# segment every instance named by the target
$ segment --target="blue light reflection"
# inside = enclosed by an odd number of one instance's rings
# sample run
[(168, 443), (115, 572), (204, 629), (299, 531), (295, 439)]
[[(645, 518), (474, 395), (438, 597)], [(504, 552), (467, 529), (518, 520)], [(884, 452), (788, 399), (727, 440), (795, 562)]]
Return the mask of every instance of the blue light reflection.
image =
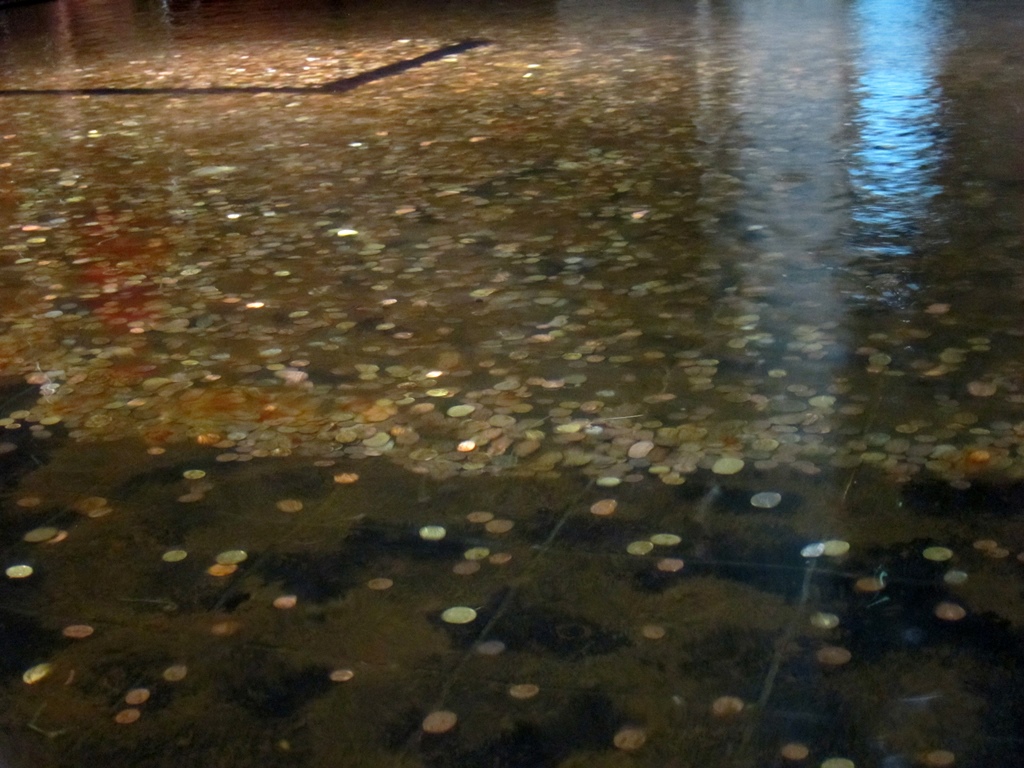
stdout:
[(860, 52), (855, 91), (856, 102), (854, 121), (860, 140), (850, 171), (856, 202), (853, 213), (861, 246), (881, 255), (903, 256), (913, 252), (912, 241), (929, 212), (929, 201), (940, 189), (933, 176), (942, 154), (939, 138), (940, 89), (935, 79), (940, 41), (944, 38), (943, 15), (937, 12), (934, 0), (862, 0), (857, 4), (855, 20)]

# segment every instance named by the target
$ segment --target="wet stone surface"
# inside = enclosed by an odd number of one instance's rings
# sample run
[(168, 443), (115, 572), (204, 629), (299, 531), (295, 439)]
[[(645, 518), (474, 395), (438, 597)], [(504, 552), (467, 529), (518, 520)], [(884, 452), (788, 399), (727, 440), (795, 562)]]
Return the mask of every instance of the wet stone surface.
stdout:
[(1024, 707), (1024, 506), (1024, 183), (1024, 15), (1014, 2), (701, 3), (558, 0), (458, 3), (122, 2), (0, 7), (0, 764), (13, 766), (378, 766), (392, 768), (639, 766), (951, 766), (1018, 768)]

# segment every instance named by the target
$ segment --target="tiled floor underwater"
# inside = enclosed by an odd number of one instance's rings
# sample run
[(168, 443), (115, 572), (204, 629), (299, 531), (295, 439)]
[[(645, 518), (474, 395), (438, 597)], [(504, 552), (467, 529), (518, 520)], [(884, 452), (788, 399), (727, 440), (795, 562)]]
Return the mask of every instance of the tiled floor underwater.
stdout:
[(1011, 2), (734, 0), (391, 3), (59, 0), (0, 9), (0, 568), (0, 766), (457, 768), (705, 768), (962, 766), (1020, 768), (1024, 711), (1024, 138), (1024, 13)]

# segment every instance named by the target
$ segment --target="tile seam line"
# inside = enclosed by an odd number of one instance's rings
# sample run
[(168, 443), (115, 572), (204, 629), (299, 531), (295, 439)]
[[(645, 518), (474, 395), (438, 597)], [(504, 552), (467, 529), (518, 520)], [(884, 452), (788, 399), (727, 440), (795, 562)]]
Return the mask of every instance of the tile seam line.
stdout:
[[(434, 709), (441, 708), (459, 674), (474, 652), (474, 648), (502, 618), (518, 591), (517, 586), (512, 584), (491, 617), (477, 635), (472, 647), (463, 653), (450, 670), (435, 699)], [(544, 541), (534, 549), (522, 576), (527, 576), (533, 564), (549, 553), (552, 544), (580, 502), (595, 485), (592, 479), (585, 487), (580, 490), (574, 499), (566, 504), (564, 511)], [(418, 730), (411, 735), (393, 764), (397, 768), (405, 757), (412, 753), (422, 734)]]
[(362, 86), (418, 68), (427, 63), (493, 44), (491, 40), (477, 39), (468, 39), (439, 48), (417, 57), (396, 62), (346, 78), (336, 80), (317, 86), (282, 86), (278, 87), (248, 86), (217, 86), (201, 88), (157, 88), (135, 87), (117, 88), (109, 87), (55, 89), (16, 89), (0, 90), (0, 98), (21, 96), (92, 97), (117, 96), (199, 96), (245, 94), (258, 95), (333, 95), (346, 93)]

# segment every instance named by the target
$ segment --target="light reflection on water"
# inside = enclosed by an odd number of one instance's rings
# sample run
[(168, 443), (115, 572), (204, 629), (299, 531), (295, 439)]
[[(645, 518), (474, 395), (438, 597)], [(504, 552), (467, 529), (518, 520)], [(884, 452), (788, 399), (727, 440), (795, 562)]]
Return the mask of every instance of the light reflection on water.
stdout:
[[(0, 729), (54, 748), (57, 764), (187, 764), (573, 768), (580, 765), (778, 766), (785, 741), (806, 743), (811, 765), (844, 755), (859, 765), (941, 764), (950, 749), (958, 765), (1015, 768), (1024, 684), (1019, 515), (1024, 467), (1024, 324), (1018, 295), (1021, 199), (1012, 198), (1019, 126), (999, 105), (1019, 96), (1023, 62), (990, 45), (984, 19), (941, 2), (579, 1), (421, 4), (242, 2), (64, 2), (0, 14), (0, 161), (2, 566), (32, 566), (32, 578), (0, 580)], [(491, 44), (389, 74), (344, 94), (303, 91), (480, 37)], [(458, 713), (459, 727), (445, 735), (421, 733), (423, 716), (440, 707)], [(139, 686), (153, 688), (137, 724), (112, 723)], [(983, 235), (987, 283), (976, 287), (971, 245)], [(208, 572), (220, 554), (246, 551), (236, 573)], [(452, 626), (441, 618), (450, 606), (473, 607), (478, 621)], [(40, 545), (23, 536), (42, 527), (67, 531)], [(54, 673), (30, 684), (20, 676), (42, 662)], [(96, 632), (73, 642), (61, 630), (86, 623)], [(190, 666), (184, 681), (161, 677), (173, 663)], [(530, 700), (507, 693), (525, 682), (541, 688)], [(422, 526), (444, 526), (443, 540), (424, 540)], [(949, 560), (921, 556), (937, 544)]]
[(948, 34), (944, 4), (937, 0), (915, 0), (893, 4), (882, 0), (860, 0), (851, 11), (858, 54), (855, 69), (853, 120), (860, 145), (854, 150), (850, 173), (855, 199), (852, 214), (859, 242), (878, 255), (899, 257), (913, 254), (915, 239), (931, 216), (931, 200), (941, 191), (936, 176), (943, 160), (940, 115), (943, 94), (938, 81)]

